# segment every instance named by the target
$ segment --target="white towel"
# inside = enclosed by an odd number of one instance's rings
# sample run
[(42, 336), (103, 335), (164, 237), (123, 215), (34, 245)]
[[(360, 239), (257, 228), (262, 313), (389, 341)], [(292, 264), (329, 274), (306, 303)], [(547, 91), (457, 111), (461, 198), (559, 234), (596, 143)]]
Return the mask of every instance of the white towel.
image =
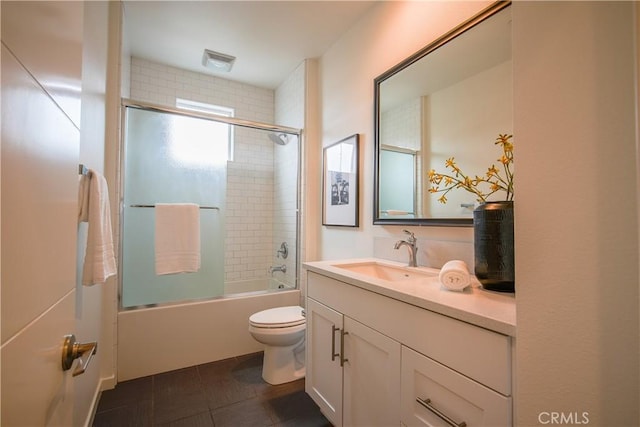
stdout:
[(157, 275), (187, 272), (197, 272), (200, 267), (200, 218), (198, 204), (155, 204), (155, 267)]
[(448, 290), (461, 291), (472, 283), (468, 268), (465, 262), (460, 260), (452, 260), (444, 264), (439, 274), (439, 279), (443, 286)]
[(78, 203), (78, 222), (88, 222), (89, 217), (90, 175), (89, 173), (85, 174), (81, 174), (79, 180)]
[[(115, 275), (117, 271), (114, 250), (108, 190), (105, 178), (98, 172), (89, 170), (88, 212), (84, 215), (88, 218), (87, 244), (83, 268), (82, 284), (87, 286), (105, 283), (108, 277)], [(86, 201), (82, 201), (83, 205), (87, 205)]]

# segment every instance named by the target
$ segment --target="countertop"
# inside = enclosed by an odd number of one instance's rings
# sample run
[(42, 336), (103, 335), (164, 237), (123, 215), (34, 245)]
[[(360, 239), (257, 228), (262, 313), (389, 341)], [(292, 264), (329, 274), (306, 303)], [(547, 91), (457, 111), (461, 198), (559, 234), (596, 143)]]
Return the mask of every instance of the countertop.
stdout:
[(359, 258), (349, 259), (309, 262), (303, 263), (303, 267), (310, 271), (338, 280), (342, 282), (447, 316), (512, 337), (516, 337), (516, 312), (515, 295), (510, 293), (502, 293), (484, 290), (473, 276), (474, 284), (463, 291), (451, 291), (444, 288), (437, 277), (439, 270), (423, 267), (409, 268), (433, 273), (434, 277), (429, 277), (418, 283), (393, 282), (375, 278), (334, 266), (339, 264), (375, 262), (397, 267), (406, 267), (406, 264), (375, 258)]

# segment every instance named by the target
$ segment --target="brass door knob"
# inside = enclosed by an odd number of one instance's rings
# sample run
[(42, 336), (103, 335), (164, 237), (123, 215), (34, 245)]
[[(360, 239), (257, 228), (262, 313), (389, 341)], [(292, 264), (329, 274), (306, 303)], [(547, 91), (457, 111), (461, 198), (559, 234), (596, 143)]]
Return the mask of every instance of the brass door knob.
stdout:
[[(64, 341), (62, 349), (62, 368), (64, 372), (68, 370), (72, 367), (74, 359), (80, 359), (79, 365), (73, 373), (72, 376), (76, 376), (84, 373), (90, 362), (93, 356), (97, 351), (97, 342), (81, 343), (77, 342), (75, 337), (72, 333), (71, 335), (66, 335)], [(86, 354), (88, 355), (85, 361), (81, 358)]]

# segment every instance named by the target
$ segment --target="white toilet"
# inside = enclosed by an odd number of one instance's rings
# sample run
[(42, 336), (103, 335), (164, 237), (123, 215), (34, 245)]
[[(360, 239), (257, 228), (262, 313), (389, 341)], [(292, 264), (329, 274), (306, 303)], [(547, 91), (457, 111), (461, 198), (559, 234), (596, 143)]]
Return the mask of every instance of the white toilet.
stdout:
[(262, 376), (265, 381), (273, 385), (281, 384), (305, 377), (305, 337), (306, 321), (303, 308), (299, 306), (287, 306), (264, 310), (251, 315), (249, 319), (249, 331), (256, 340), (265, 345)]

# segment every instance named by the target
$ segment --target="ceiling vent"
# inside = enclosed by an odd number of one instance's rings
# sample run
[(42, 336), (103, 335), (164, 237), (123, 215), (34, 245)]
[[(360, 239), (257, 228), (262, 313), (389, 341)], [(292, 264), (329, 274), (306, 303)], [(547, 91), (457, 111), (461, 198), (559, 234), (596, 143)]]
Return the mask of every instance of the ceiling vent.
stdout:
[(229, 72), (233, 65), (236, 58), (232, 56), (217, 52), (205, 49), (203, 54), (202, 61), (203, 66), (215, 71)]

